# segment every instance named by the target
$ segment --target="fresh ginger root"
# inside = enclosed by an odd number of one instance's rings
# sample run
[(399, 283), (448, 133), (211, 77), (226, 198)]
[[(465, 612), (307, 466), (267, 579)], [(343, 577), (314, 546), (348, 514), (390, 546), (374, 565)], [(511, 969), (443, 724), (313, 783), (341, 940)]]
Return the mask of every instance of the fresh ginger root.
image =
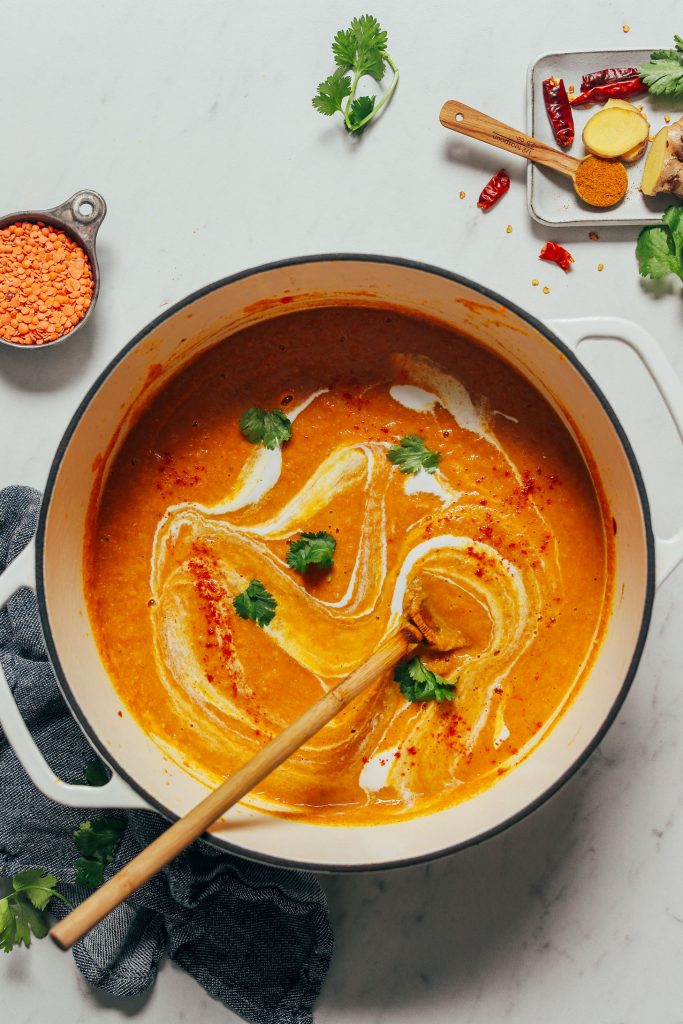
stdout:
[(604, 108), (589, 119), (583, 130), (583, 141), (588, 152), (605, 159), (617, 159), (629, 156), (647, 143), (649, 126), (647, 120), (635, 109), (626, 109), (620, 106), (612, 105)]
[(655, 137), (649, 152), (644, 166), (641, 189), (645, 195), (653, 196), (659, 193), (670, 193), (683, 199), (683, 117), (679, 120), (662, 128)]
[[(617, 98), (610, 98), (606, 103), (604, 109), (614, 108), (615, 107), (631, 111), (637, 113), (646, 122), (648, 134), (650, 127), (646, 115), (633, 104), (628, 101)], [(627, 163), (632, 163), (639, 159), (646, 150), (648, 142), (648, 136), (645, 136), (642, 141), (632, 149), (622, 154), (621, 159)]]

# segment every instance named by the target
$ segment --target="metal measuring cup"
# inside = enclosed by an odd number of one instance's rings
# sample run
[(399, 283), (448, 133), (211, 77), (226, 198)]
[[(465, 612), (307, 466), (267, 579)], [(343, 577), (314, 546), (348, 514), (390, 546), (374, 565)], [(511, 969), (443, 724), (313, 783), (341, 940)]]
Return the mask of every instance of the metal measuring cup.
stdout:
[(39, 221), (61, 230), (75, 241), (86, 252), (93, 278), (93, 290), (90, 303), (82, 319), (65, 334), (54, 340), (41, 345), (31, 344), (23, 345), (4, 338), (0, 334), (0, 342), (14, 349), (33, 350), (51, 349), (70, 338), (87, 323), (93, 311), (99, 294), (100, 276), (95, 244), (97, 233), (107, 211), (105, 200), (98, 192), (88, 189), (78, 192), (59, 206), (43, 211), (23, 211), (0, 217), (0, 230), (20, 221), (35, 223)]

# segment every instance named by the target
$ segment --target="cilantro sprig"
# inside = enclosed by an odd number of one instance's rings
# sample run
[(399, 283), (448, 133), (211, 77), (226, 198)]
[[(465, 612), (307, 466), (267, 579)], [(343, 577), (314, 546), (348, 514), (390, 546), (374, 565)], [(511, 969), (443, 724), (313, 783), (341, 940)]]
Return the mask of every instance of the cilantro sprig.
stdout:
[(292, 437), (292, 424), (289, 418), (279, 409), (267, 411), (258, 407), (251, 407), (244, 412), (239, 422), (240, 429), (245, 438), (252, 444), (260, 444), (270, 450), (280, 447)]
[(430, 473), (434, 473), (442, 458), (441, 454), (427, 448), (422, 438), (418, 435), (407, 435), (401, 439), (397, 445), (393, 445), (387, 453), (387, 457), (392, 464), (398, 466), (401, 472), (407, 474), (415, 474), (424, 469)]
[(675, 48), (671, 50), (656, 50), (650, 56), (650, 60), (638, 67), (639, 76), (652, 95), (661, 95), (676, 99), (683, 98), (683, 38), (675, 34), (674, 38)]
[(258, 579), (252, 579), (247, 588), (233, 599), (233, 605), (240, 618), (253, 620), (262, 628), (268, 625), (276, 615), (277, 602), (274, 597)]
[(426, 667), (418, 657), (400, 662), (394, 669), (394, 680), (399, 683), (401, 693), (408, 700), (412, 702), (436, 701), (440, 703), (446, 700), (452, 700), (455, 696), (455, 685), (450, 683), (445, 679)]
[(44, 938), (49, 929), (46, 906), (53, 897), (59, 899), (72, 909), (72, 904), (56, 890), (57, 881), (56, 877), (39, 868), (22, 871), (12, 877), (12, 891), (0, 901), (0, 948), (9, 953), (16, 946), (30, 946), (32, 936), (38, 939)]
[[(338, 112), (343, 115), (346, 129), (351, 133), (360, 134), (393, 95), (399, 78), (398, 68), (386, 50), (388, 34), (381, 27), (377, 19), (369, 14), (353, 19), (349, 28), (337, 31), (331, 48), (337, 68), (327, 79), (319, 84), (317, 93), (312, 102), (314, 107), (325, 116), (331, 116)], [(387, 64), (393, 72), (393, 78), (385, 94), (377, 104), (375, 95), (355, 97), (359, 82), (363, 76), (370, 76), (380, 83), (386, 71)]]
[(319, 532), (303, 532), (298, 540), (291, 541), (287, 557), (287, 564), (293, 569), (303, 574), (312, 566), (322, 569), (333, 569), (336, 539), (324, 530)]
[(662, 216), (663, 226), (650, 226), (643, 229), (637, 239), (636, 252), (641, 276), (657, 279), (673, 273), (683, 280), (683, 206), (669, 206)]
[(73, 834), (74, 842), (81, 855), (76, 861), (76, 883), (94, 888), (103, 883), (104, 869), (114, 858), (118, 850), (125, 828), (125, 822), (119, 818), (104, 817), (97, 820), (82, 822)]

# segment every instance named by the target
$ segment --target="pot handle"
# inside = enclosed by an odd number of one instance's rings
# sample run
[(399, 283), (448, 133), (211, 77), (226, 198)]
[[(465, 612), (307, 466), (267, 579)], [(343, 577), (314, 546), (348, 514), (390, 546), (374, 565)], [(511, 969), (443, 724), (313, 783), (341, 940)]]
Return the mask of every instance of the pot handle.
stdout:
[[(150, 809), (149, 805), (115, 773), (104, 786), (95, 787), (65, 783), (56, 776), (43, 757), (19, 711), (3, 669), (0, 664), (0, 724), (17, 757), (35, 786), (48, 797), (67, 806), (89, 808)], [(4, 607), (16, 591), (23, 587), (35, 590), (35, 543), (33, 539), (0, 575), (0, 608)]]
[[(556, 332), (575, 355), (581, 342), (589, 338), (618, 340), (634, 350), (647, 370), (661, 395), (676, 427), (679, 436), (683, 442), (683, 384), (659, 345), (651, 335), (639, 325), (623, 318), (607, 317), (594, 317), (551, 320), (547, 323)], [(670, 538), (655, 537), (655, 571), (656, 585), (660, 585), (683, 560), (683, 528)]]

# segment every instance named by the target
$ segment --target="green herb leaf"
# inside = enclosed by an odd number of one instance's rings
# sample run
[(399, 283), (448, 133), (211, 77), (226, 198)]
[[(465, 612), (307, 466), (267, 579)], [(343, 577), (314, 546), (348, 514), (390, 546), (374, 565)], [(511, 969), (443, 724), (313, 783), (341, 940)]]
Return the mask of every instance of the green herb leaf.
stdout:
[(108, 777), (104, 767), (99, 761), (92, 761), (86, 765), (84, 773), (86, 783), (91, 786), (99, 787), (104, 785), (108, 782)]
[(323, 531), (318, 533), (303, 532), (298, 540), (290, 541), (290, 547), (287, 556), (287, 564), (293, 569), (304, 574), (312, 565), (324, 569), (332, 569), (334, 562), (334, 555), (336, 547), (336, 540), (328, 533)]
[(422, 438), (418, 435), (407, 435), (389, 449), (387, 457), (392, 464), (398, 466), (403, 473), (414, 474), (422, 470), (433, 473), (441, 461), (443, 455), (427, 448)]
[[(358, 135), (390, 99), (398, 83), (398, 69), (387, 51), (387, 34), (375, 17), (366, 14), (353, 19), (349, 28), (337, 31), (332, 44), (332, 50), (337, 69), (333, 74), (318, 86), (318, 91), (312, 102), (315, 108), (328, 117), (339, 111), (343, 113), (346, 129)], [(359, 81), (364, 76), (369, 76), (380, 82), (384, 75), (388, 63), (393, 72), (392, 82), (379, 103), (375, 104), (375, 97), (354, 97)], [(353, 72), (353, 78), (346, 73)]]
[(348, 117), (352, 127), (351, 130), (357, 134), (361, 134), (369, 122), (362, 124), (363, 121), (371, 115), (375, 104), (375, 97), (364, 96), (354, 99), (350, 107)]
[(15, 875), (12, 879), (12, 892), (6, 897), (0, 900), (0, 948), (8, 953), (16, 946), (23, 945), (30, 946), (31, 937), (42, 938), (48, 933), (49, 926), (46, 908), (50, 898), (55, 897), (72, 906), (69, 902), (56, 891), (57, 878), (41, 869), (29, 869)]
[(641, 79), (653, 95), (662, 95), (677, 99), (683, 97), (683, 38), (674, 35), (675, 49), (654, 51), (650, 56), (650, 61), (638, 66), (638, 72)]
[(242, 619), (252, 619), (262, 628), (268, 625), (276, 615), (277, 601), (259, 580), (253, 579), (245, 590), (233, 599), (234, 608)]
[(663, 227), (655, 226), (647, 227), (642, 230), (637, 240), (636, 251), (641, 276), (657, 279), (664, 277), (671, 273), (678, 275), (683, 281), (683, 209), (679, 206), (670, 206), (662, 215)]
[(0, 900), (0, 947), (5, 952), (11, 952), (16, 942), (16, 917), (13, 909), (10, 903), (8, 896)]
[(57, 879), (54, 875), (46, 873), (41, 869), (30, 869), (16, 874), (12, 880), (12, 885), (15, 892), (20, 893), (28, 899), (35, 908), (42, 911), (54, 894)]
[(358, 75), (369, 74), (378, 81), (382, 79), (385, 69), (384, 56), (387, 44), (387, 33), (381, 27), (377, 19), (369, 15), (364, 15), (351, 21), (351, 28), (356, 44), (356, 52), (353, 66)]
[(35, 909), (24, 895), (18, 895), (13, 905), (15, 916), (16, 938), (17, 943), (30, 947), (31, 935), (38, 939), (43, 939), (50, 929), (46, 911)]
[(338, 111), (343, 112), (342, 101), (351, 94), (352, 85), (350, 77), (344, 75), (343, 70), (339, 69), (318, 85), (318, 92), (312, 101), (313, 105), (318, 111), (327, 116), (331, 116)]
[(277, 409), (269, 412), (257, 407), (253, 407), (246, 410), (241, 417), (239, 425), (244, 436), (251, 444), (260, 444), (271, 450), (280, 447), (292, 437), (292, 425), (290, 420), (282, 411)]
[(352, 28), (344, 30), (339, 30), (335, 36), (332, 46), (333, 53), (339, 72), (344, 73), (354, 66), (356, 58), (357, 48), (357, 43), (355, 34)]
[(440, 703), (446, 700), (452, 700), (455, 696), (455, 685), (450, 683), (445, 679), (427, 668), (417, 656), (408, 660), (400, 662), (396, 667), (394, 673), (394, 680), (399, 683), (401, 692), (409, 701), (418, 702), (435, 700)]
[(105, 865), (102, 861), (91, 858), (79, 857), (75, 863), (75, 880), (76, 884), (82, 885), (93, 888), (100, 886), (103, 882), (104, 878), (104, 869)]
[(125, 822), (121, 819), (105, 817), (91, 821), (82, 822), (73, 834), (74, 843), (79, 851), (84, 857), (93, 858), (107, 864), (113, 860), (120, 844), (125, 828)]

